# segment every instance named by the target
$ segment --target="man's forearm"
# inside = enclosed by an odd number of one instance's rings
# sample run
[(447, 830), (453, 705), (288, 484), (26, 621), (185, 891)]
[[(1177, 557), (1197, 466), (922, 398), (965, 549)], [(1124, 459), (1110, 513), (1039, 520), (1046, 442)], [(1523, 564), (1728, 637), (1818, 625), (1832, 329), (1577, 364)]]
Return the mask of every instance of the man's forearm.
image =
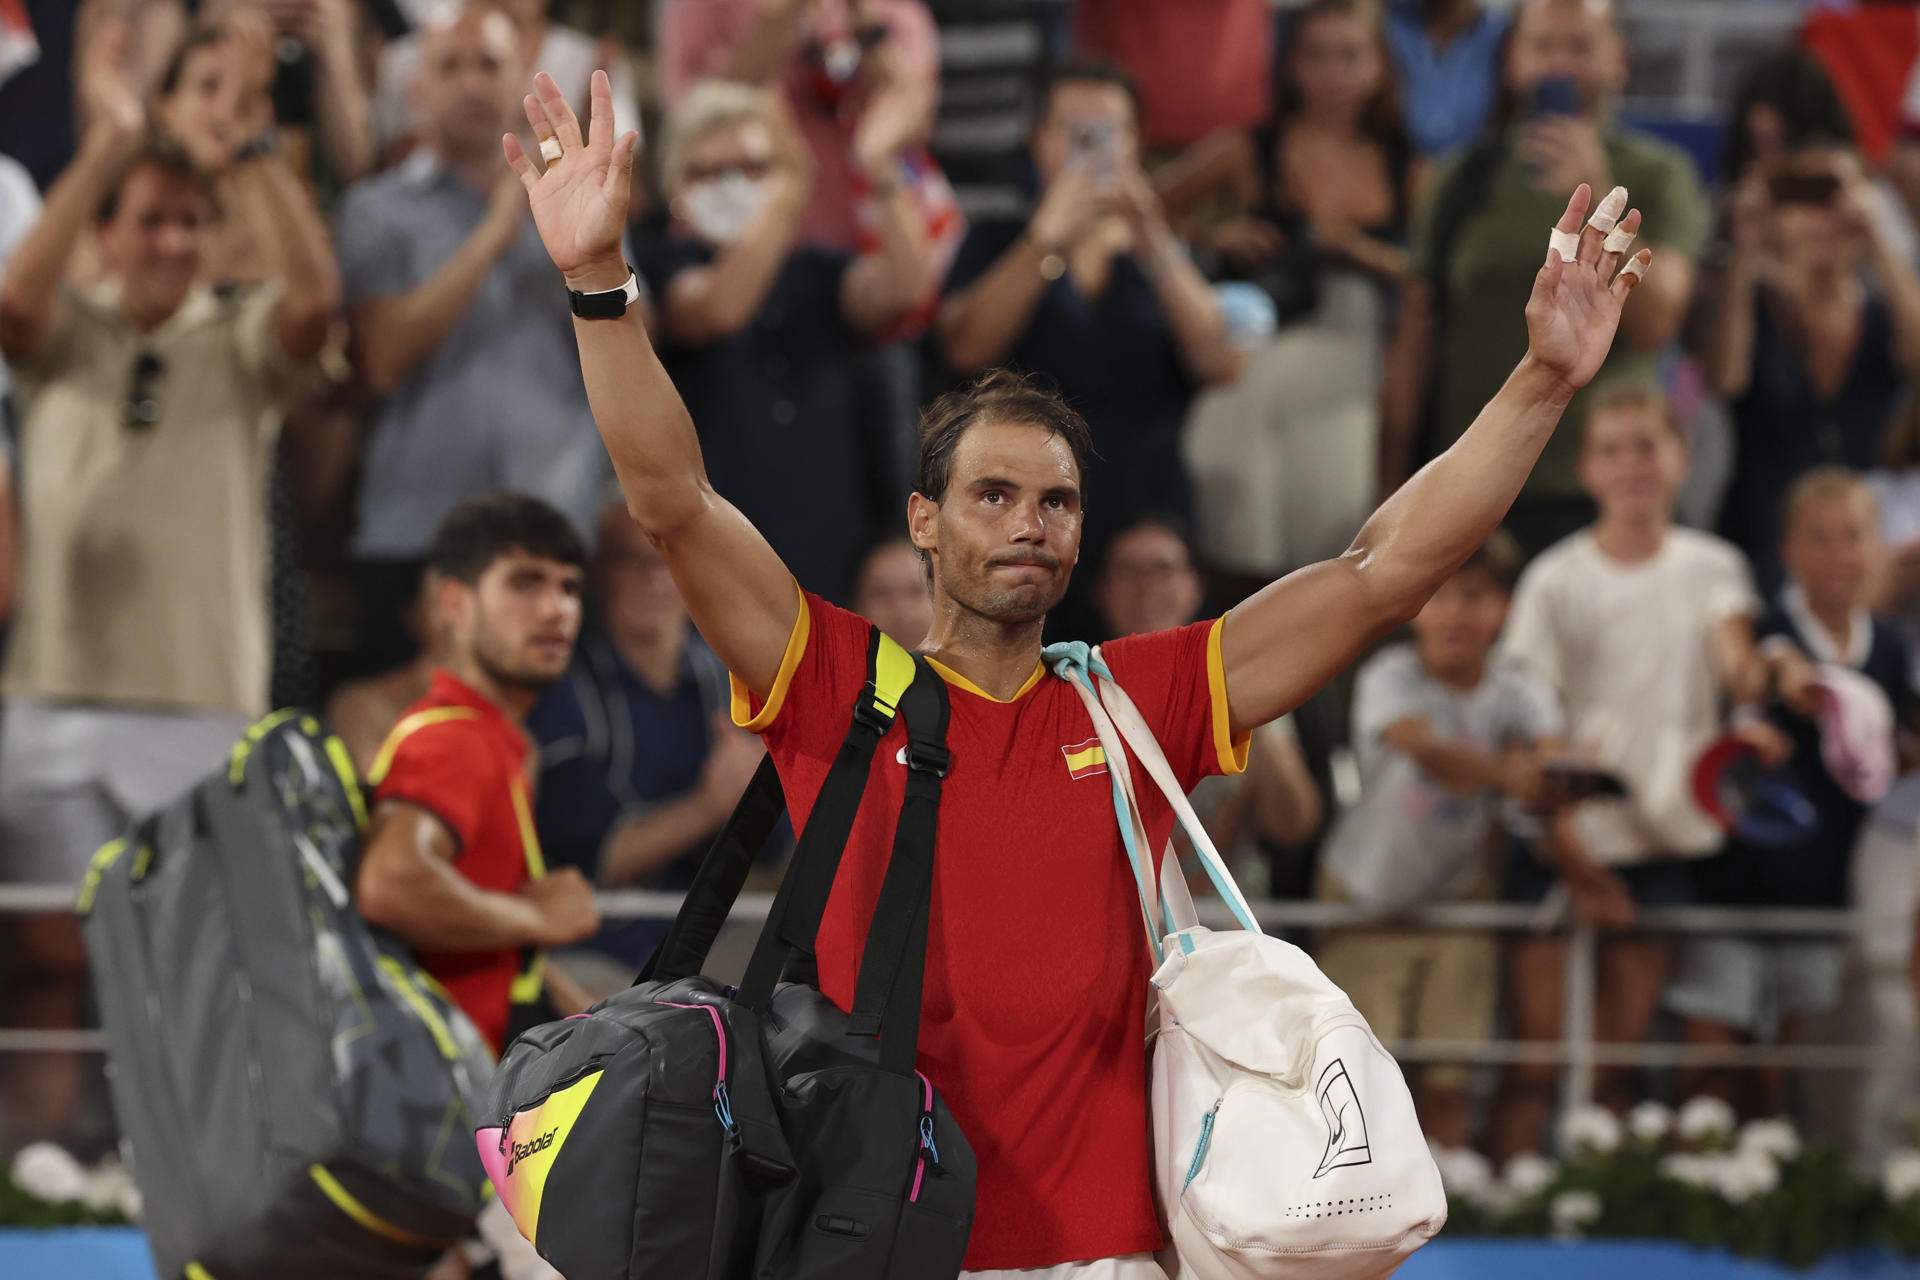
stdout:
[(665, 803), (619, 828), (607, 840), (600, 859), (599, 882), (610, 889), (642, 881), (696, 847), (717, 829), (721, 821), (699, 794), (691, 794)]
[(309, 358), (322, 347), (340, 297), (339, 279), (327, 231), (304, 187), (282, 158), (271, 156), (241, 164), (231, 184), (256, 243), (268, 246), (283, 290), (278, 306), (277, 330), (283, 349), (297, 358)]
[(1223, 381), (1236, 376), (1240, 362), (1228, 341), (1224, 317), (1212, 290), (1170, 232), (1162, 228), (1143, 249), (1143, 256), (1159, 305), (1166, 316), (1182, 358), (1190, 373), (1201, 382)]
[(943, 342), (949, 363), (960, 373), (973, 373), (1000, 363), (1016, 344), (1034, 315), (1048, 283), (1041, 273), (1043, 252), (1029, 230), (1007, 249), (976, 283), (949, 304), (952, 309), (943, 328)]
[(1354, 542), (1377, 597), (1395, 604), (1389, 612), (1409, 616), (1497, 529), (1520, 492), (1572, 396), (1573, 388), (1528, 357), (1519, 365), (1458, 441), (1413, 476), (1373, 514)]
[(410, 855), (387, 864), (379, 873), (362, 876), (355, 898), (363, 916), (418, 949), (444, 952), (493, 951), (540, 944), (543, 920), (533, 903), (521, 896), (482, 889), (463, 877), (451, 864), (435, 857)]
[(467, 307), (495, 266), (502, 251), (501, 231), (489, 221), (482, 223), (423, 285), (408, 293), (369, 301), (356, 311), (353, 340), (355, 364), (367, 386), (377, 395), (390, 394), (433, 354), (466, 313)]
[(48, 190), (42, 213), (10, 257), (0, 289), (0, 351), (16, 359), (29, 353), (40, 341), (77, 244), (85, 230), (94, 225), (99, 206), (107, 196), (133, 140), (96, 132), (90, 133), (72, 162)]
[(343, 181), (351, 181), (372, 170), (375, 156), (374, 132), (370, 102), (351, 42), (329, 37), (316, 50), (319, 79), (315, 99), (318, 104), (318, 134), (329, 163)]
[(932, 294), (936, 286), (934, 257), (925, 224), (907, 190), (896, 178), (894, 187), (876, 199), (879, 249), (856, 263), (848, 280), (847, 316), (854, 328), (871, 334), (886, 329)]
[(698, 277), (698, 289), (690, 291), (670, 289), (662, 304), (669, 331), (675, 339), (691, 344), (709, 343), (746, 329), (770, 293), (796, 243), (806, 198), (800, 193), (784, 193), (769, 205), (740, 239), (722, 249)]

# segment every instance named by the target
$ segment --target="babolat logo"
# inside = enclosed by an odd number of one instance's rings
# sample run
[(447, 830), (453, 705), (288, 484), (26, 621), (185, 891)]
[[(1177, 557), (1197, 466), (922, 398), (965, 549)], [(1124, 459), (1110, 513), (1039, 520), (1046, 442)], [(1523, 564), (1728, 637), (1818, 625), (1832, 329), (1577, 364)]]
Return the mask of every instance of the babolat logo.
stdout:
[(508, 1162), (506, 1168), (506, 1175), (511, 1176), (516, 1165), (522, 1160), (533, 1155), (547, 1150), (552, 1146), (558, 1131), (557, 1127), (525, 1143), (511, 1142)]

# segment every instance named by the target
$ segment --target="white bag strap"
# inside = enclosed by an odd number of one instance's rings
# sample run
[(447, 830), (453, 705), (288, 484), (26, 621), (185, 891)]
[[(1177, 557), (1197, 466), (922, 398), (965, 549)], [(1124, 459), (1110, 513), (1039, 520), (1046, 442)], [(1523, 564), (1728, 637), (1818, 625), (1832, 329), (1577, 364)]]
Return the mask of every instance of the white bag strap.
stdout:
[[(1160, 788), (1177, 817), (1216, 890), (1243, 929), (1256, 934), (1262, 931), (1248, 904), (1174, 774), (1152, 732), (1128, 694), (1116, 683), (1103, 661), (1093, 671), (1100, 698), (1133, 755)], [(1182, 880), (1176, 894), (1168, 894), (1163, 874), (1162, 891), (1170, 912), (1184, 906), (1188, 918), (1178, 926), (1185, 929), (1194, 923), (1192, 903)], [(1092, 652), (1094, 659), (1100, 658), (1097, 646)]]
[[(1157, 966), (1163, 958), (1162, 940), (1167, 930), (1154, 889), (1147, 832), (1134, 792), (1123, 739), (1088, 681), (1090, 669), (1100, 659), (1087, 652), (1084, 645), (1051, 646), (1045, 656), (1052, 661), (1056, 672), (1074, 688), (1087, 710), (1106, 757), (1116, 817), (1138, 895), (1149, 953)], [(1164, 876), (1167, 860), (1163, 860), (1162, 872)]]

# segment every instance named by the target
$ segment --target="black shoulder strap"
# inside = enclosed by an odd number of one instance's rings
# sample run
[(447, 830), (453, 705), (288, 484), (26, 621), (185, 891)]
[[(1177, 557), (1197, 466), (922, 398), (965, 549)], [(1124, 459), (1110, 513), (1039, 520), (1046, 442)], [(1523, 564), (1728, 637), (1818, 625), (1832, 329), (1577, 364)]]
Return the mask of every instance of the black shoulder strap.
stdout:
[(728, 821), (702, 861), (669, 932), (642, 968), (636, 982), (673, 981), (699, 974), (751, 870), (753, 860), (765, 844), (786, 808), (782, 786), (770, 755), (763, 760)]
[(874, 751), (891, 726), (902, 696), (914, 680), (917, 660), (874, 628), (869, 637), (868, 679), (856, 701), (848, 733), (819, 792), (740, 985), (739, 998), (754, 1009), (766, 1010), (787, 960), (794, 954), (813, 956), (819, 925), (867, 785)]
[(886, 1027), (883, 1047), (916, 1044), (927, 921), (929, 915), (940, 791), (951, 762), (945, 745), (949, 708), (944, 682), (919, 659), (919, 676), (906, 692), (900, 708), (906, 717), (908, 776), (888, 868), (872, 918), (860, 968), (848, 1034), (878, 1036)]

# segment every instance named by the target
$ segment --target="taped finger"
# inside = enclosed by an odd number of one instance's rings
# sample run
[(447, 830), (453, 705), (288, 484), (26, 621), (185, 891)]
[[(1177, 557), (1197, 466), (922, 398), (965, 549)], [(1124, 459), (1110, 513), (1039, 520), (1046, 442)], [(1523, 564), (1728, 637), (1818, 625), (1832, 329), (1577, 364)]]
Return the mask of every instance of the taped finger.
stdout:
[(1616, 186), (1602, 200), (1586, 224), (1604, 235), (1612, 232), (1626, 211), (1628, 192), (1623, 186)]
[(545, 164), (550, 165), (561, 159), (563, 155), (563, 149), (557, 137), (547, 137), (540, 142), (540, 155)]
[(1550, 232), (1549, 250), (1559, 256), (1562, 261), (1571, 263), (1577, 259), (1580, 241), (1578, 233), (1562, 230), (1556, 227)]
[(1602, 246), (1604, 253), (1623, 253), (1630, 248), (1637, 237), (1636, 233), (1628, 231), (1623, 224), (1608, 232)]

